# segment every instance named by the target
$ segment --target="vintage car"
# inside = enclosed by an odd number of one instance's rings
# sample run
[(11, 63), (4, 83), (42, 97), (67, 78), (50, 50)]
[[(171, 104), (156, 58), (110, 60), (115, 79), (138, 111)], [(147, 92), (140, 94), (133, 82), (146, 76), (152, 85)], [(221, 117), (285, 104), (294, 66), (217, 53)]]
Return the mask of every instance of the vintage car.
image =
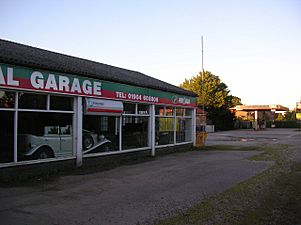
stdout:
[[(73, 149), (73, 145), (72, 128), (70, 124), (66, 126), (48, 126), (44, 127), (44, 135), (40, 136), (28, 134), (19, 135), (19, 142), (23, 144), (20, 146), (22, 150), (24, 158), (37, 159), (42, 159), (63, 156), (68, 156), (72, 155)], [(83, 145), (83, 154), (87, 154), (102, 151), (108, 151), (112, 150), (112, 145), (111, 141), (107, 139), (102, 135), (98, 135), (95, 133), (87, 130), (83, 130), (82, 147)]]

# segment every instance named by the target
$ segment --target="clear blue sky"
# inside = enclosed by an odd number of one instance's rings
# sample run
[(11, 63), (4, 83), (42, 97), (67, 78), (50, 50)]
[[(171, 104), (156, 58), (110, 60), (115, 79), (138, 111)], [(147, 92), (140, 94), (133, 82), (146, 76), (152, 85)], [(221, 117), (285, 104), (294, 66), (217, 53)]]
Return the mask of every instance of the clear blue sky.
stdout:
[(120, 67), (138, 71), (176, 85), (197, 74), (201, 69), (201, 55), (200, 38), (204, 35), (204, 65), (205, 69), (220, 77), (228, 86), (232, 94), (241, 98), (244, 104), (281, 104), (292, 108), (301, 97), (301, 0), (255, 0), (249, 1), (219, 0), (175, 0), (171, 1), (167, 0), (132, 0), (80, 1), (54, 0), (50, 1), (32, 0), (0, 0), (1, 15), (0, 26), (0, 38), (88, 59)]

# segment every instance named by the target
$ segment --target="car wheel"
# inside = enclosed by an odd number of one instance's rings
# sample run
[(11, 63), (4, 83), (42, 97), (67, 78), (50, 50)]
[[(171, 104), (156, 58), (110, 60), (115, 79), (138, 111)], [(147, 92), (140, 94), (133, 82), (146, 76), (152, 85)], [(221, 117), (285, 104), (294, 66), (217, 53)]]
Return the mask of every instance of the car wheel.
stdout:
[(46, 147), (43, 147), (39, 149), (34, 153), (33, 158), (36, 159), (45, 159), (54, 157), (52, 150)]
[(83, 138), (82, 143), (83, 141), (83, 149), (85, 150), (89, 149), (94, 146), (94, 142), (93, 138), (89, 135), (84, 135)]

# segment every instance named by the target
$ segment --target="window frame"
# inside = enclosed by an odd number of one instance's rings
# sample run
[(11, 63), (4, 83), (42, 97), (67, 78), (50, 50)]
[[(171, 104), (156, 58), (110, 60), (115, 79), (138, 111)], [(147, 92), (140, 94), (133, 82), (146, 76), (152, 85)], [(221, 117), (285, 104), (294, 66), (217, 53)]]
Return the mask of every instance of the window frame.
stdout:
[[(158, 114), (155, 114), (155, 119), (158, 118), (173, 118), (173, 129), (174, 127), (173, 133), (174, 137), (173, 138), (173, 142), (172, 144), (160, 145), (156, 145), (155, 143), (155, 147), (158, 148), (173, 146), (178, 145), (193, 143), (193, 108), (187, 107), (172, 106), (164, 105), (157, 105), (154, 107), (164, 107), (164, 111), (163, 116)], [(192, 128), (190, 132), (191, 132), (191, 141), (177, 142), (176, 138), (177, 136), (177, 118), (187, 119), (191, 119), (191, 123)], [(172, 116), (168, 115), (166, 115), (166, 109), (169, 108), (173, 108), (173, 114)], [(177, 109), (183, 109), (184, 111), (182, 116), (177, 115)], [(191, 115), (186, 115), (187, 110), (192, 110), (191, 113)], [(156, 129), (155, 127), (155, 131), (156, 133)]]
[[(1, 108), (0, 106), (0, 111), (10, 111), (14, 113), (14, 121), (13, 128), (14, 126), (13, 139), (13, 161), (5, 163), (0, 163), (0, 168), (17, 165), (24, 165), (40, 163), (47, 162), (57, 161), (76, 158), (75, 151), (74, 147), (71, 156), (58, 157), (43, 159), (22, 161), (18, 160), (18, 128), (19, 124), (18, 122), (19, 112), (27, 112), (50, 113), (54, 113), (71, 114), (73, 123), (74, 123), (75, 108), (74, 104), (76, 96), (71, 96), (61, 95), (55, 94), (55, 96), (60, 96), (65, 97), (72, 98), (73, 103), (72, 104), (72, 110), (50, 110), (50, 96), (54, 95), (50, 93), (39, 92), (33, 91), (11, 90), (13, 89), (0, 88), (0, 92), (1, 91), (15, 92), (15, 100), (13, 108)], [(33, 109), (19, 108), (19, 93), (25, 93), (41, 95), (46, 95), (46, 104), (45, 109)], [(74, 146), (75, 138), (76, 137), (72, 136), (72, 146)], [(73, 129), (74, 129), (74, 125), (72, 124)]]

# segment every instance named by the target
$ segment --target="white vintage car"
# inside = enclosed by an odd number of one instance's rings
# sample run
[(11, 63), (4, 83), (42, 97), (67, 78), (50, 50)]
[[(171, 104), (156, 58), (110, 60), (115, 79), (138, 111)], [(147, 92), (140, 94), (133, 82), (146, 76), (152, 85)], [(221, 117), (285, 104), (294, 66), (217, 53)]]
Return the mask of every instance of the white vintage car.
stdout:
[[(73, 145), (72, 128), (70, 124), (66, 126), (48, 126), (44, 127), (44, 135), (40, 136), (29, 134), (18, 135), (19, 140), (22, 144), (22, 149), (26, 148), (25, 149), (24, 154), (25, 158), (36, 159), (42, 159), (63, 156), (68, 156), (73, 155)], [(82, 142), (83, 150), (83, 154), (87, 154), (96, 152), (101, 151), (109, 151), (113, 149), (111, 141), (107, 139), (102, 135), (99, 136), (95, 133), (91, 132), (87, 130), (83, 130), (83, 137)]]

